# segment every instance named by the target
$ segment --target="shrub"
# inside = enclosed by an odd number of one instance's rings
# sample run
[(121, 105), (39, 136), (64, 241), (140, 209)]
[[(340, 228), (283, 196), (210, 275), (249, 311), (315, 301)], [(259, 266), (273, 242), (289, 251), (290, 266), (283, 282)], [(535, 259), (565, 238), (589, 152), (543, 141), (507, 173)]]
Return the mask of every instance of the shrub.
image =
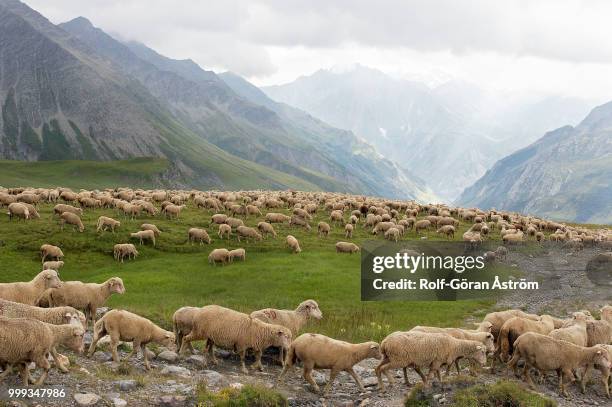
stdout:
[(553, 400), (530, 391), (515, 382), (501, 380), (494, 384), (490, 385), (477, 385), (458, 391), (454, 396), (453, 401), (455, 406), (462, 407), (495, 407), (499, 406), (510, 407), (555, 407), (557, 404)]
[(283, 407), (288, 406), (288, 402), (285, 396), (274, 390), (258, 385), (247, 384), (238, 388), (226, 387), (216, 392), (212, 392), (207, 389), (205, 384), (202, 383), (197, 386), (197, 395), (198, 407)]

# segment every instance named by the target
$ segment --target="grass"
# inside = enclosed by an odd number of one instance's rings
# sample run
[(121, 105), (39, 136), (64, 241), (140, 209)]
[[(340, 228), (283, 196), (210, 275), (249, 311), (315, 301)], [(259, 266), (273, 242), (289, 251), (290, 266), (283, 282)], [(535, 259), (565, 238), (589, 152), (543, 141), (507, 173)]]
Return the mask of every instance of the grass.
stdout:
[[(280, 237), (255, 243), (238, 243), (235, 237), (230, 241), (218, 239), (215, 226), (209, 226), (210, 213), (190, 205), (182, 212), (180, 220), (167, 220), (159, 216), (152, 218), (145, 216), (135, 220), (126, 219), (112, 209), (84, 210), (85, 233), (78, 233), (67, 227), (62, 233), (55, 218), (51, 216), (52, 204), (39, 205), (40, 219), (28, 221), (9, 221), (7, 216), (0, 217), (0, 262), (5, 265), (0, 277), (0, 282), (29, 280), (40, 271), (39, 247), (46, 242), (63, 248), (66, 264), (60, 273), (63, 280), (79, 280), (89, 282), (101, 282), (113, 276), (121, 276), (126, 287), (126, 294), (112, 296), (107, 305), (117, 308), (124, 308), (150, 318), (165, 328), (171, 328), (171, 317), (175, 310), (186, 305), (199, 306), (214, 303), (246, 312), (267, 307), (294, 309), (303, 299), (312, 298), (318, 301), (324, 315), (323, 320), (311, 323), (307, 330), (350, 341), (380, 340), (394, 330), (406, 330), (415, 325), (461, 326), (468, 316), (481, 315), (494, 304), (489, 300), (439, 301), (412, 301), (360, 302), (360, 255), (335, 254), (334, 243), (344, 239), (343, 228), (333, 227), (328, 239), (318, 239), (315, 228), (311, 232), (282, 225), (274, 225)], [(112, 251), (114, 244), (129, 241), (129, 232), (137, 231), (143, 222), (155, 223), (162, 231), (156, 247), (138, 246), (140, 257), (122, 264), (113, 260)], [(206, 256), (216, 247), (246, 247), (248, 259), (224, 267), (208, 265)], [(186, 238), (188, 227), (204, 227), (214, 240), (211, 245), (189, 245)], [(95, 232), (95, 222), (101, 214), (122, 220), (117, 234)], [(303, 253), (291, 254), (284, 246), (284, 236), (290, 233), (299, 238)], [(358, 244), (373, 237), (359, 225), (352, 240)], [(256, 225), (262, 218), (250, 217), (246, 225)], [(328, 217), (321, 210), (311, 224)], [(456, 236), (460, 237), (469, 225), (462, 223)], [(430, 231), (429, 240), (442, 239)], [(416, 239), (414, 232), (408, 232), (407, 239)]]
[(528, 390), (515, 382), (501, 380), (494, 384), (485, 385), (481, 384), (473, 386), (457, 391), (453, 398), (453, 406), (460, 407), (495, 407), (499, 406), (510, 407), (554, 407), (558, 404), (550, 399)]
[(216, 392), (208, 391), (204, 383), (198, 385), (196, 390), (197, 396), (197, 407), (281, 407), (288, 406), (288, 401), (282, 394), (274, 390), (258, 385), (247, 384), (239, 388), (226, 387)]

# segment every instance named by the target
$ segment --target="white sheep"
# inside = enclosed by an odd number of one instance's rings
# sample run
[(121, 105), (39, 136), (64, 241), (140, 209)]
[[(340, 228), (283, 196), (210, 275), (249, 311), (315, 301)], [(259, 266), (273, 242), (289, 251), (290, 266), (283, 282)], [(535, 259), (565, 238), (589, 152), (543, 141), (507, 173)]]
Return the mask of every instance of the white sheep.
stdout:
[(98, 219), (96, 227), (97, 232), (109, 230), (109, 227), (113, 234), (114, 233), (116, 228), (120, 227), (121, 223), (118, 221), (112, 218), (104, 216), (100, 216)]
[(128, 260), (134, 257), (134, 260), (139, 254), (139, 253), (134, 245), (127, 243), (122, 244), (116, 244), (113, 249), (113, 255), (115, 260), (121, 261), (122, 264), (127, 256)]
[(298, 241), (294, 236), (290, 235), (289, 234), (286, 238), (286, 244), (292, 251), (292, 253), (299, 253), (302, 251)]
[(44, 263), (47, 258), (58, 260), (58, 261), (63, 259), (64, 255), (62, 251), (59, 247), (48, 244), (44, 244), (40, 247), (40, 251), (41, 259), (42, 259), (41, 263)]
[(236, 259), (240, 259), (243, 261), (247, 260), (246, 259), (246, 252), (244, 248), (237, 248), (239, 249), (234, 249), (229, 252), (229, 261), (232, 262)]
[(45, 290), (60, 287), (62, 283), (59, 278), (57, 271), (53, 270), (43, 270), (29, 282), (0, 283), (0, 298), (6, 300), (34, 306), (38, 298), (42, 295)]
[(62, 261), (47, 261), (43, 263), (43, 270), (47, 270), (50, 269), (55, 270), (57, 271), (64, 266), (64, 262)]
[(257, 228), (264, 238), (265, 238), (267, 234), (268, 234), (272, 235), (275, 239), (277, 236), (277, 234), (273, 227), (270, 223), (266, 222), (260, 222), (257, 224)]
[(145, 240), (151, 241), (154, 247), (156, 245), (155, 232), (151, 230), (142, 230), (132, 233), (130, 233), (130, 237), (139, 239), (139, 244), (142, 245)]
[(204, 243), (210, 244), (211, 243), (211, 239), (205, 229), (197, 228), (190, 228), (188, 231), (188, 240), (192, 245), (196, 240), (201, 245)]
[(84, 232), (84, 226), (79, 216), (71, 212), (65, 212), (60, 215), (60, 224), (61, 230), (64, 230), (64, 225), (66, 224), (73, 225), (74, 229), (78, 230), (80, 232)]
[(223, 265), (224, 265), (229, 262), (230, 256), (230, 251), (224, 248), (219, 248), (217, 249), (212, 250), (208, 257), (208, 262), (214, 266), (218, 262), (219, 262)]
[(342, 242), (337, 242), (335, 246), (337, 254), (338, 253), (347, 253), (351, 254), (360, 251), (360, 247), (355, 244), (350, 242), (344, 242), (340, 241)]

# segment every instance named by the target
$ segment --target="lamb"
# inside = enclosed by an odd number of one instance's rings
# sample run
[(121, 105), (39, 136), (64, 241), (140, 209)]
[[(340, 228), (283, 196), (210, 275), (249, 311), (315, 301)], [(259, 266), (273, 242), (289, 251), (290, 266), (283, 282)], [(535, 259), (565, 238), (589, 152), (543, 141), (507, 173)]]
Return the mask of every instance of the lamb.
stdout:
[[(407, 376), (405, 368), (412, 366), (421, 377), (425, 386), (429, 385), (428, 380), (435, 372), (441, 381), (439, 369), (443, 364), (450, 365), (459, 358), (465, 358), (483, 365), (486, 361), (486, 347), (479, 342), (470, 340), (458, 339), (446, 334), (436, 333), (408, 332), (394, 332), (386, 337), (382, 342), (380, 347), (383, 359), (375, 369), (380, 389), (384, 391), (384, 384), (382, 380), (382, 374), (386, 375), (391, 385), (394, 381), (387, 371), (392, 368), (404, 368), (404, 381), (408, 384)], [(420, 369), (425, 366), (430, 366), (427, 378)]]
[(257, 228), (264, 238), (265, 238), (267, 234), (268, 234), (272, 235), (275, 239), (277, 236), (277, 234), (273, 227), (270, 223), (264, 222), (260, 222), (257, 224)]
[(110, 343), (113, 360), (119, 363), (119, 358), (117, 352), (119, 341), (124, 341), (133, 342), (132, 351), (127, 355), (126, 360), (138, 353), (139, 347), (143, 354), (145, 369), (150, 371), (151, 367), (148, 359), (146, 345), (152, 342), (171, 348), (175, 345), (175, 334), (161, 328), (149, 320), (145, 318), (127, 311), (114, 309), (105, 314), (100, 320), (96, 322), (93, 332), (94, 336), (88, 352), (89, 358), (94, 353), (98, 341), (106, 335), (110, 335)]
[(151, 230), (141, 230), (141, 231), (130, 233), (130, 237), (133, 238), (138, 238), (139, 240), (139, 244), (142, 245), (144, 240), (148, 240), (152, 242), (153, 246), (155, 246), (156, 245), (155, 232)]
[(318, 236), (321, 237), (326, 237), (329, 235), (331, 228), (329, 224), (325, 222), (322, 221), (318, 223), (317, 231), (318, 229)]
[(291, 226), (295, 225), (303, 227), (308, 231), (310, 231), (311, 227), (307, 220), (299, 216), (295, 215), (292, 215), (290, 219), (289, 225)]
[(350, 224), (345, 225), (345, 238), (352, 238), (352, 236), (354, 228), (353, 224), (349, 223)]
[(367, 342), (354, 344), (330, 338), (321, 334), (307, 333), (295, 339), (290, 346), (283, 369), (278, 379), (280, 383), (287, 371), (297, 360), (301, 360), (303, 365), (303, 376), (311, 385), (317, 394), (321, 391), (311, 375), (314, 368), (331, 369), (330, 378), (325, 387), (322, 394), (327, 394), (339, 372), (346, 371), (352, 376), (363, 393), (366, 389), (359, 377), (353, 369), (354, 365), (365, 359), (372, 358), (380, 359), (380, 345), (375, 342)]
[(69, 212), (65, 212), (60, 215), (60, 222), (61, 230), (64, 230), (64, 225), (67, 224), (74, 225), (72, 226), (80, 232), (84, 232), (84, 226), (79, 216), (73, 213)]
[(139, 253), (133, 244), (126, 243), (128, 244), (117, 244), (114, 246), (113, 253), (115, 260), (121, 261), (122, 264), (126, 255), (128, 258), (128, 260), (134, 257), (134, 260), (139, 254)]
[(62, 261), (47, 261), (43, 263), (43, 270), (50, 270), (48, 269), (59, 271), (60, 268), (64, 266), (64, 262)]
[(10, 203), (8, 206), (8, 210), (7, 214), (9, 215), (9, 219), (10, 221), (14, 217), (20, 218), (26, 220), (30, 219), (30, 213), (28, 209), (24, 204), (15, 202), (14, 203)]
[(254, 311), (249, 315), (253, 318), (255, 318), (267, 323), (280, 325), (290, 329), (292, 335), (296, 336), (302, 327), (312, 318), (319, 320), (323, 317), (322, 313), (317, 302), (311, 299), (308, 299), (299, 304), (295, 310), (287, 310), (268, 308)]
[(22, 385), (26, 386), (30, 383), (28, 363), (33, 362), (39, 367), (43, 369), (43, 373), (35, 383), (36, 387), (42, 385), (46, 379), (51, 366), (47, 358), (48, 353), (53, 354), (57, 366), (63, 366), (60, 362), (54, 349), (59, 345), (64, 345), (79, 353), (83, 352), (83, 336), (85, 332), (83, 327), (73, 324), (54, 325), (29, 318), (12, 318), (0, 317), (0, 364), (5, 367), (5, 371), (0, 376), (0, 380), (13, 370), (7, 366), (21, 365)]
[(347, 242), (337, 242), (335, 246), (337, 254), (338, 253), (349, 253), (351, 254), (360, 251), (360, 247), (353, 243)]
[(70, 205), (62, 204), (58, 204), (54, 207), (53, 211), (54, 215), (60, 215), (63, 213), (68, 212), (73, 213), (76, 215), (81, 216), (83, 212), (84, 211), (80, 208), (75, 207)]
[(438, 235), (439, 234), (443, 234), (448, 238), (452, 239), (454, 238), (455, 228), (453, 225), (445, 225), (441, 227), (437, 230)]
[(141, 225), (141, 230), (150, 230), (154, 232), (156, 238), (160, 236), (161, 235), (161, 231), (153, 224), (151, 224), (145, 223)]
[(250, 237), (251, 238), (261, 242), (262, 238), (262, 235), (255, 229), (250, 227), (244, 226), (238, 226), (236, 230), (237, 234), (237, 237), (239, 242), (241, 241), (241, 237), (243, 237), (248, 241)]
[(230, 226), (226, 224), (220, 224), (218, 230), (218, 234), (219, 238), (223, 239), (223, 236), (226, 236), (229, 241), (231, 234), (232, 230), (231, 226)]
[(247, 260), (246, 259), (246, 252), (244, 248), (237, 248), (239, 249), (234, 249), (229, 252), (229, 261), (232, 262), (236, 259), (240, 259), (243, 261)]
[(400, 230), (395, 227), (391, 227), (385, 231), (384, 235), (387, 240), (392, 240), (396, 242), (398, 242), (400, 235)]
[(542, 372), (553, 370), (557, 371), (559, 378), (559, 387), (561, 395), (568, 396), (565, 387), (565, 378), (569, 377), (572, 383), (575, 379), (572, 370), (596, 364), (610, 367), (610, 361), (607, 349), (600, 345), (589, 347), (581, 347), (566, 341), (556, 339), (534, 332), (527, 332), (517, 338), (514, 344), (515, 353), (507, 365), (514, 370), (520, 358), (524, 359), (525, 365), (523, 372), (526, 380), (531, 388), (536, 388), (530, 375), (530, 366)]
[(252, 215), (261, 216), (262, 214), (260, 210), (257, 206), (253, 205), (247, 205), (246, 208), (246, 214), (247, 216)]
[(166, 217), (170, 218), (174, 217), (178, 219), (181, 212), (186, 206), (187, 205), (177, 205), (171, 204), (165, 207), (163, 212), (165, 213)]
[(426, 231), (431, 227), (431, 223), (430, 221), (425, 219), (426, 220), (420, 220), (415, 222), (414, 227), (414, 229), (417, 235), (420, 233), (418, 232), (422, 230)]
[(205, 229), (197, 228), (190, 228), (188, 231), (188, 241), (192, 244), (194, 241), (198, 241), (201, 246), (205, 241), (208, 245), (209, 244), (211, 243), (211, 239)]
[(55, 288), (61, 287), (62, 283), (56, 270), (43, 270), (29, 282), (0, 283), (0, 298), (6, 300), (34, 306), (37, 300), (45, 290)]
[(534, 320), (517, 317), (512, 317), (505, 322), (500, 330), (497, 340), (499, 345), (500, 355), (500, 359), (505, 362), (507, 362), (513, 352), (513, 343), (521, 334), (528, 332), (534, 332), (546, 335), (550, 333), (555, 327), (553, 319), (548, 315), (542, 315), (539, 320)]
[(587, 329), (586, 330), (587, 316), (583, 313), (577, 312), (573, 314), (571, 325), (553, 330), (549, 333), (549, 336), (555, 339), (564, 340), (579, 346), (586, 347), (588, 342)]
[(208, 257), (208, 262), (214, 266), (218, 262), (219, 262), (223, 265), (225, 265), (228, 261), (229, 263), (230, 255), (230, 251), (224, 248), (218, 248), (220, 249), (216, 249), (212, 250)]
[(215, 214), (211, 216), (211, 223), (220, 224), (226, 223), (225, 222), (228, 217), (227, 215), (223, 214)]
[(270, 324), (251, 318), (249, 315), (216, 305), (208, 305), (196, 311), (193, 317), (193, 325), (189, 334), (183, 336), (181, 351), (193, 341), (198, 340), (207, 340), (208, 354), (213, 363), (217, 364), (213, 349), (215, 345), (223, 348), (232, 349), (240, 355), (242, 371), (247, 375), (248, 371), (244, 362), (247, 349), (254, 349), (256, 360), (252, 367), (262, 370), (261, 357), (264, 350), (272, 346), (288, 349), (292, 336), (290, 330), (280, 325)]
[(97, 232), (104, 231), (108, 230), (109, 227), (111, 231), (113, 232), (111, 233), (115, 233), (115, 229), (121, 225), (120, 221), (118, 221), (112, 218), (104, 216), (100, 216), (97, 222), (97, 226), (96, 230)]
[(286, 243), (288, 247), (292, 249), (292, 253), (299, 253), (302, 251), (298, 241), (294, 236), (290, 235), (289, 234), (286, 238)]
[(63, 282), (61, 287), (48, 289), (41, 295), (37, 301), (37, 305), (45, 307), (70, 306), (83, 311), (86, 317), (86, 321), (91, 320), (93, 326), (96, 321), (96, 312), (98, 308), (102, 307), (110, 296), (114, 294), (123, 294), (126, 292), (122, 279), (118, 277), (113, 277), (102, 283), (85, 283), (78, 281)]

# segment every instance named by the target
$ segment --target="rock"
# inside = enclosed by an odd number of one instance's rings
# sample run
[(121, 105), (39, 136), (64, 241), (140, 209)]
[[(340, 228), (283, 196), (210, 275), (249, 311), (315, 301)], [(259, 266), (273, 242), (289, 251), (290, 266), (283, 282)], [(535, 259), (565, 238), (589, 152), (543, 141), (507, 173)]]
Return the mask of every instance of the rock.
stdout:
[(313, 370), (312, 375), (316, 383), (320, 386), (325, 384), (326, 382), (326, 378), (324, 374), (320, 372), (316, 371), (314, 371)]
[(104, 363), (112, 360), (112, 354), (109, 352), (100, 351), (96, 351), (92, 356), (94, 360)]
[(227, 386), (229, 382), (227, 378), (223, 375), (215, 371), (211, 370), (203, 370), (202, 373), (204, 381), (210, 386), (215, 387), (220, 387)]
[(178, 358), (178, 354), (175, 352), (169, 350), (165, 350), (158, 354), (157, 357), (158, 358), (165, 361), (170, 362), (175, 362)]
[(89, 376), (93, 375), (90, 371), (83, 367), (82, 367), (78, 370), (81, 372)]
[(190, 355), (186, 360), (187, 362), (195, 365), (199, 367), (203, 367), (206, 366), (206, 358), (200, 355)]
[(562, 284), (561, 286), (561, 290), (566, 291), (568, 291), (572, 289), (572, 287), (568, 284)]
[(346, 401), (342, 401), (336, 404), (334, 404), (340, 407), (354, 407), (355, 405), (353, 401), (348, 400)]
[(109, 308), (107, 307), (101, 307), (96, 310), (96, 319), (98, 319), (100, 318), (109, 311)]
[(113, 407), (123, 407), (127, 406), (127, 401), (120, 398), (113, 398), (111, 400)]
[(164, 395), (159, 398), (157, 405), (161, 407), (182, 407), (187, 405), (187, 399), (185, 396), (173, 395)]
[(76, 393), (74, 396), (75, 401), (78, 406), (93, 406), (97, 404), (101, 399), (100, 396), (97, 395), (93, 393)]
[(439, 403), (442, 404), (446, 403), (447, 399), (443, 397), (444, 398), (440, 398), (439, 401)]
[(191, 375), (191, 371), (186, 368), (180, 366), (172, 365), (167, 365), (162, 369), (160, 373), (163, 375), (177, 375), (183, 377), (190, 377)]
[(243, 388), (245, 386), (241, 383), (237, 382), (235, 383), (231, 383), (229, 387), (239, 390)]
[(219, 349), (215, 351), (216, 355), (217, 356), (224, 359), (231, 357), (232, 353), (226, 350), (222, 349)]
[(371, 400), (369, 398), (365, 398), (367, 399), (362, 400), (359, 405), (359, 407), (364, 407), (368, 405), (369, 405)]
[(368, 387), (377, 386), (378, 384), (377, 378), (375, 377), (369, 377), (364, 379), (363, 378), (363, 383), (364, 387)]
[(125, 392), (130, 391), (138, 387), (139, 385), (137, 381), (135, 380), (122, 380), (115, 382), (115, 383), (120, 390)]

